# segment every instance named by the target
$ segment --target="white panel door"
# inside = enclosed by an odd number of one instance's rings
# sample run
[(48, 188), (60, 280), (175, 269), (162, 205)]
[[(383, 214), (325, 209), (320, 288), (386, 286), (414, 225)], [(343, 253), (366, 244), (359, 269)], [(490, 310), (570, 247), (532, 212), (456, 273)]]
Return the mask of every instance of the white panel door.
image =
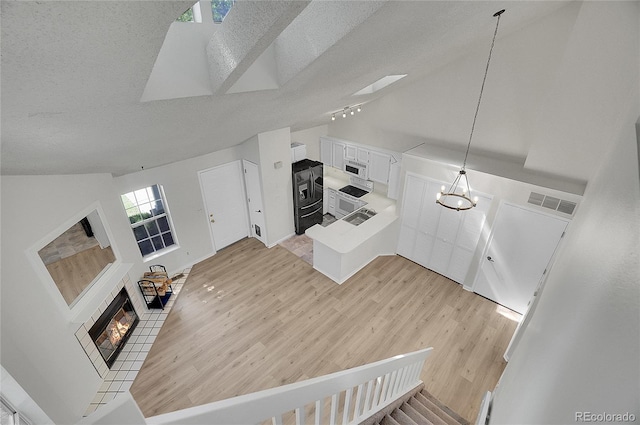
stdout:
[(261, 241), (266, 247), (266, 227), (263, 203), (262, 194), (260, 183), (259, 169), (257, 164), (243, 159), (243, 164), (245, 176), (245, 182), (247, 190), (247, 201), (249, 212), (249, 219), (251, 227), (251, 236)]
[(475, 292), (519, 313), (524, 313), (528, 304), (546, 269), (567, 226), (567, 220), (508, 204), (502, 204), (498, 212), (493, 228), (493, 233), (474, 285)]
[(411, 176), (407, 176), (405, 187), (405, 195), (403, 199), (403, 205), (402, 209), (403, 213), (397, 250), (398, 254), (415, 261), (413, 255), (416, 237), (416, 229), (418, 226), (418, 222), (420, 215), (422, 203), (422, 195), (424, 191), (425, 182)]
[(435, 271), (463, 285), (470, 267), (484, 226), (486, 214), (491, 202), (491, 197), (477, 193), (479, 199), (478, 206), (469, 211), (455, 211), (444, 208), (436, 203), (436, 195), (440, 190), (442, 183), (409, 175), (406, 177), (405, 191), (403, 199), (401, 228), (397, 253), (425, 267)]
[(249, 235), (248, 216), (245, 190), (243, 180), (243, 172), (240, 160), (199, 172), (200, 183), (215, 251), (219, 250)]

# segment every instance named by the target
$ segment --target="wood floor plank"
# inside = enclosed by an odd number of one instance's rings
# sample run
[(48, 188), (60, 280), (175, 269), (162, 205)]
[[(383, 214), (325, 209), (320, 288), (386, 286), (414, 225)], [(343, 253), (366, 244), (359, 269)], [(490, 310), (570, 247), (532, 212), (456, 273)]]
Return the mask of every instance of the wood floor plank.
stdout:
[(516, 326), (515, 322), (498, 313), (493, 302), (464, 290), (460, 285), (399, 256), (379, 257), (342, 285), (337, 285), (292, 253), (279, 246), (268, 249), (254, 239), (245, 239), (220, 251), (214, 256), (194, 266), (130, 391), (147, 417), (248, 393), (329, 373), (431, 346), (435, 349), (421, 374), (429, 391), (468, 420), (474, 419), (484, 392), (493, 389), (505, 365), (502, 355)]

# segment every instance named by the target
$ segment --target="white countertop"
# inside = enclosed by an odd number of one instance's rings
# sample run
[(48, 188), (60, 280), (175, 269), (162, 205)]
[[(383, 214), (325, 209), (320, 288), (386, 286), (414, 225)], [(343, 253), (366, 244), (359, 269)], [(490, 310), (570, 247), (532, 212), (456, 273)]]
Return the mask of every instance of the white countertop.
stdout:
[(332, 175), (328, 175), (325, 171), (323, 179), (323, 185), (324, 187), (337, 190), (344, 186), (349, 185), (349, 183), (348, 179), (346, 180), (337, 177)]
[[(357, 226), (342, 220), (338, 220), (326, 227), (319, 225), (315, 225), (305, 231), (306, 235), (312, 239), (321, 243), (341, 254), (349, 253), (381, 230), (395, 221), (398, 217), (396, 213), (396, 202), (379, 194), (373, 192), (359, 198), (368, 204), (364, 208), (376, 211), (376, 215)], [(338, 189), (350, 183), (337, 178), (325, 175), (323, 182), (324, 186), (333, 189)]]

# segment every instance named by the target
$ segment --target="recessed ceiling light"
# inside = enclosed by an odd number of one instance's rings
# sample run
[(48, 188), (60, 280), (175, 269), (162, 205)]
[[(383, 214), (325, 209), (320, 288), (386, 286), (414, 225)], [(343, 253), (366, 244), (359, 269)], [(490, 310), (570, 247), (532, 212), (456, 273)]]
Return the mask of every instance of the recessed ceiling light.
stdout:
[(354, 96), (362, 95), (371, 94), (382, 89), (395, 82), (407, 76), (407, 74), (401, 74), (399, 75), (389, 75), (381, 78), (372, 84), (362, 89), (354, 94)]

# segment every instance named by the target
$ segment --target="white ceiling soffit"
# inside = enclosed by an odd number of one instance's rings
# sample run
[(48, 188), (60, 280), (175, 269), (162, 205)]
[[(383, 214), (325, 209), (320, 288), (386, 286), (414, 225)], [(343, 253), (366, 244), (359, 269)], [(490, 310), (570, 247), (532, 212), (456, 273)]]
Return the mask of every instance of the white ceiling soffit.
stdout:
[[(236, 93), (261, 90), (277, 89), (289, 81), (337, 42), (372, 15), (387, 1), (348, 2), (342, 1), (321, 1), (317, 0), (311, 2), (286, 28), (275, 40), (251, 65), (247, 70), (226, 93)], [(212, 64), (210, 69), (213, 73), (216, 64)]]
[(356, 2), (342, 1), (313, 1), (283, 32), (275, 41), (276, 51), (276, 59), (280, 85), (284, 85), (337, 42), (376, 12), (387, 1), (360, 1)]
[(236, 82), (283, 31), (302, 11), (308, 5), (310, 1), (247, 1), (243, 0), (235, 3), (220, 29), (214, 33), (207, 46), (207, 53), (212, 91), (216, 94), (223, 94), (233, 86)]

